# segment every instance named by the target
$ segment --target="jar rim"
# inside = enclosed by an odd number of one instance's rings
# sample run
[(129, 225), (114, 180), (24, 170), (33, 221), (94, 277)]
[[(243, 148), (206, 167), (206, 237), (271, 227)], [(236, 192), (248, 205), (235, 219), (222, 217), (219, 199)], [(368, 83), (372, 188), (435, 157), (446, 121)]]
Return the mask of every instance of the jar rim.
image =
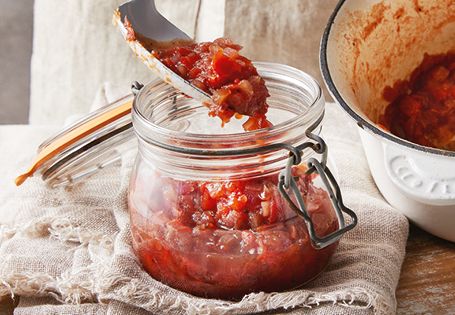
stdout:
[[(170, 150), (175, 151), (173, 147), (168, 145), (164, 145), (160, 139), (177, 139), (180, 146), (184, 143), (204, 143), (208, 147), (200, 148), (192, 148), (189, 152), (193, 154), (213, 155), (214, 151), (217, 151), (218, 155), (225, 155), (232, 154), (231, 150), (226, 149), (235, 147), (237, 149), (236, 154), (241, 154), (242, 148), (247, 150), (255, 146), (250, 143), (254, 140), (277, 139), (281, 135), (301, 126), (309, 126), (317, 121), (324, 114), (324, 102), (322, 90), (318, 82), (311, 76), (303, 71), (287, 65), (277, 63), (263, 62), (254, 62), (255, 67), (267, 83), (267, 74), (271, 75), (276, 74), (286, 77), (293, 82), (304, 85), (311, 90), (311, 100), (307, 102), (307, 110), (300, 112), (293, 117), (277, 124), (269, 128), (261, 129), (255, 131), (217, 134), (206, 134), (172, 130), (155, 123), (148, 118), (144, 112), (148, 107), (144, 105), (146, 93), (153, 89), (157, 92), (172, 91), (179, 92), (168, 84), (158, 79), (151, 82), (143, 87), (136, 96), (133, 102), (132, 116), (134, 128), (139, 137), (148, 142)], [(262, 149), (267, 150), (262, 143)], [(301, 132), (304, 132), (306, 128), (302, 128)], [(281, 139), (280, 142), (289, 142)]]

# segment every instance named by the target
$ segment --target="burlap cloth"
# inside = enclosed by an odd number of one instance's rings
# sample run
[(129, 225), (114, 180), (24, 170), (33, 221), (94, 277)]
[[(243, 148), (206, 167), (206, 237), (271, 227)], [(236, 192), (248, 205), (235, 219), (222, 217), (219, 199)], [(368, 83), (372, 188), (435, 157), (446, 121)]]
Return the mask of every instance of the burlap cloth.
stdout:
[(131, 249), (130, 227), (126, 199), (129, 176), (134, 156), (127, 156), (121, 164), (105, 170), (71, 188), (47, 189), (39, 178), (33, 178), (17, 189), (12, 183), (14, 176), (26, 167), (31, 160), (38, 144), (51, 134), (49, 128), (25, 126), (18, 128), (0, 128), (0, 225), (0, 296), (13, 296), (20, 299), (14, 314), (146, 314), (146, 310), (154, 314), (239, 314), (268, 311), (323, 314), (394, 314), (396, 307), (395, 292), (405, 251), (408, 227), (406, 218), (396, 213), (381, 196), (371, 177), (355, 127), (335, 104), (327, 104), (324, 133), (338, 172), (344, 200), (358, 214), (359, 224), (355, 229), (345, 235), (326, 270), (303, 289), (280, 293), (256, 293), (245, 296), (241, 302), (232, 302), (199, 298), (180, 292), (156, 281), (142, 270)]

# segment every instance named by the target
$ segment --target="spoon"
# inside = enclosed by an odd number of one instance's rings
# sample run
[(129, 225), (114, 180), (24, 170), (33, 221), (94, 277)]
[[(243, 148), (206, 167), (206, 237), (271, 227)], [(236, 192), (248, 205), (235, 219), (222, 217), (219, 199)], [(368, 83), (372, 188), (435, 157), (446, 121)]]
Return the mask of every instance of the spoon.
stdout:
[(162, 79), (187, 95), (198, 101), (205, 102), (211, 102), (211, 97), (209, 94), (195, 86), (175, 73), (167, 67), (150, 52), (155, 49), (171, 48), (183, 44), (193, 43), (193, 40), (186, 34), (166, 19), (157, 11), (154, 0), (132, 0), (118, 7), (114, 15), (114, 22), (118, 27), (131, 48), (142, 61)]

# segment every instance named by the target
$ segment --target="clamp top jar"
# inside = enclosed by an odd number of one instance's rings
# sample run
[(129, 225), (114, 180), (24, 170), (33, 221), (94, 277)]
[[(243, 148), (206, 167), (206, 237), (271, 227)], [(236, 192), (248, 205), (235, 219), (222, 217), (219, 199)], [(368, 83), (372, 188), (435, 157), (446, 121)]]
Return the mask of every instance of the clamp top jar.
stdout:
[(250, 292), (286, 290), (300, 286), (317, 276), (328, 263), (342, 235), (356, 225), (356, 215), (344, 206), (337, 183), (326, 165), (327, 147), (319, 135), (324, 113), (324, 99), (318, 83), (307, 74), (287, 66), (269, 63), (256, 63), (257, 70), (265, 80), (271, 96), (267, 101), (270, 107), (268, 117), (274, 127), (246, 133), (242, 131), (242, 117), (237, 117), (223, 127), (218, 120), (208, 117), (206, 108), (168, 85), (156, 81), (140, 89), (135, 97), (132, 114), (133, 126), (139, 140), (139, 150), (131, 179), (128, 199), (134, 250), (145, 269), (151, 276), (173, 287), (199, 296), (230, 299), (237, 299)]

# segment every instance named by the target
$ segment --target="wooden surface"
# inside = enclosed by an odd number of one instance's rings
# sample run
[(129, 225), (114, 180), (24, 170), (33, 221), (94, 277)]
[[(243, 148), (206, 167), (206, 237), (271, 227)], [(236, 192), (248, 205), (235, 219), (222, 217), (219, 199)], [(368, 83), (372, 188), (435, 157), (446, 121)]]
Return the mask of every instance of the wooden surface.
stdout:
[[(0, 315), (9, 315), (13, 314), (15, 303), (10, 297), (0, 297)], [(15, 300), (18, 302), (18, 299)]]
[(396, 294), (398, 302), (397, 314), (455, 314), (455, 243), (448, 242), (433, 236), (411, 225), (410, 234), (407, 245), (405, 260), (402, 269), (401, 275)]

